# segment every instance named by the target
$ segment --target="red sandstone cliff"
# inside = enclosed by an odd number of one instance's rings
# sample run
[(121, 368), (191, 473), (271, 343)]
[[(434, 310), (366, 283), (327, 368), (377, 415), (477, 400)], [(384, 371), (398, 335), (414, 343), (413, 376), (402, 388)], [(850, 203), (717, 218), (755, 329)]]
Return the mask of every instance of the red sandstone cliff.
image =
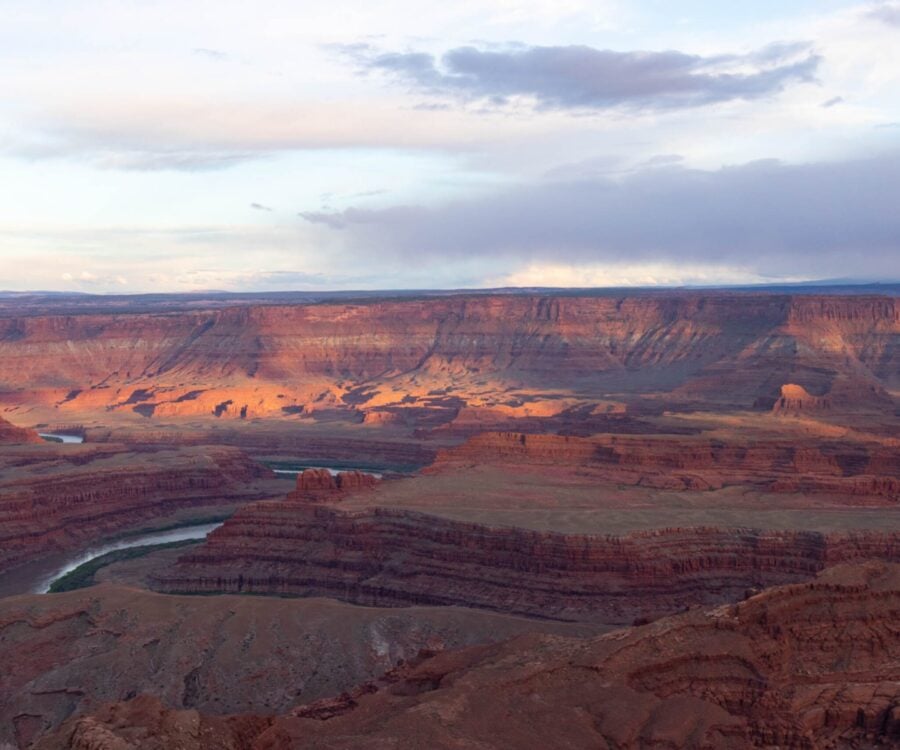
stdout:
[(266, 481), (271, 473), (235, 448), (218, 447), (131, 451), (115, 445), (98, 446), (86, 445), (60, 447), (46, 444), (32, 447), (7, 448), (0, 456), (0, 567), (7, 567), (48, 553), (92, 544), (105, 537), (190, 506), (221, 506), (273, 496), (282, 484)]
[(688, 605), (714, 603), (738, 599), (746, 589), (808, 579), (830, 563), (870, 558), (900, 561), (900, 539), (897, 535), (866, 532), (827, 535), (811, 532), (738, 529), (667, 529), (616, 536), (569, 535), (458, 522), (422, 513), (381, 508), (348, 512), (333, 507), (294, 502), (261, 502), (241, 510), (156, 580), (156, 587), (167, 592), (214, 592), (337, 597), (354, 603), (383, 606), (419, 604), (463, 605), (539, 617), (628, 624), (637, 618), (672, 613)]
[(26, 444), (29, 443), (40, 443), (41, 439), (34, 431), (24, 428), (17, 427), (0, 417), (0, 445)]
[(348, 492), (362, 490), (374, 486), (377, 481), (375, 476), (355, 470), (333, 474), (326, 469), (317, 468), (303, 470), (298, 476), (295, 490), (288, 495), (287, 500), (292, 501), (338, 501)]
[(435, 464), (429, 471), (480, 464), (567, 466), (578, 467), (601, 480), (616, 483), (668, 489), (716, 489), (728, 485), (744, 485), (776, 492), (829, 493), (846, 496), (873, 496), (894, 504), (900, 500), (900, 446), (890, 440), (883, 443), (845, 439), (768, 437), (716, 439), (700, 436), (638, 435), (596, 435), (586, 438), (543, 434), (485, 433), (471, 438), (459, 446), (440, 451)]
[(437, 750), (465, 747), (515, 748), (521, 750), (553, 748), (682, 749), (853, 750), (900, 745), (900, 568), (867, 563), (831, 569), (812, 582), (769, 590), (738, 604), (688, 613), (587, 640), (530, 635), (500, 644), (447, 652), (415, 661), (343, 696), (297, 707), (289, 714), (252, 725), (253, 717), (234, 718), (241, 730), (190, 712), (166, 710), (152, 697), (106, 706), (87, 717), (74, 718), (37, 746), (37, 750), (163, 749), (176, 739), (192, 750), (228, 747), (256, 750), (360, 750), (371, 748), (427, 747)]
[(829, 402), (833, 410), (893, 410), (887, 390), (900, 384), (900, 308), (894, 298), (735, 295), (713, 292), (614, 297), (466, 296), (353, 304), (292, 305), (158, 314), (45, 316), (0, 318), (0, 390), (11, 403), (39, 402), (57, 405), (62, 411), (123, 410), (150, 416), (213, 415), (224, 418), (342, 414), (345, 419), (438, 425), (453, 420), (469, 401), (478, 408), (496, 408), (510, 400), (510, 387), (527, 393), (577, 389), (588, 399), (602, 399), (608, 394), (668, 393), (669, 404), (712, 404), (736, 409), (777, 402), (782, 384), (794, 384)]

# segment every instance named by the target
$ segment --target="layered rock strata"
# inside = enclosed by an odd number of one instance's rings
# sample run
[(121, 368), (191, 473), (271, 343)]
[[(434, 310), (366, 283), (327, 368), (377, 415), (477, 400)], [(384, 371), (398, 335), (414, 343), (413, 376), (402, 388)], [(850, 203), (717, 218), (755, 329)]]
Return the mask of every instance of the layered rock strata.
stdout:
[(313, 468), (302, 471), (298, 476), (295, 490), (287, 495), (288, 501), (338, 501), (348, 492), (355, 492), (372, 487), (378, 482), (374, 475), (356, 471), (331, 473), (327, 469)]
[(900, 535), (865, 532), (827, 535), (812, 532), (735, 529), (667, 529), (616, 536), (568, 535), (459, 522), (411, 511), (381, 508), (348, 512), (336, 507), (297, 502), (261, 502), (243, 509), (207, 537), (206, 543), (181, 557), (173, 567), (159, 574), (153, 586), (163, 591), (186, 593), (242, 593), (334, 597), (355, 603), (382, 606), (421, 604), (463, 605), (539, 617), (624, 624), (677, 611), (687, 606), (738, 599), (747, 589), (806, 580), (831, 563), (868, 558), (900, 560)]
[(270, 479), (272, 473), (235, 448), (217, 447), (130, 451), (120, 446), (63, 446), (47, 445), (6, 449), (0, 457), (0, 569), (53, 552), (92, 544), (105, 537), (188, 507), (227, 505), (274, 496), (283, 484)]
[(433, 462), (437, 454), (435, 447), (416, 439), (387, 439), (378, 435), (353, 436), (342, 434), (336, 436), (317, 428), (297, 429), (289, 425), (276, 429), (258, 424), (251, 429), (241, 429), (218, 425), (216, 430), (182, 428), (174, 426), (158, 427), (149, 424), (140, 427), (94, 428), (86, 430), (87, 440), (92, 443), (120, 443), (139, 447), (158, 446), (163, 447), (197, 445), (213, 443), (238, 447), (252, 455), (288, 459), (300, 463), (325, 463), (329, 465), (371, 466), (379, 470), (413, 471)]
[(781, 386), (791, 384), (828, 403), (832, 412), (894, 412), (890, 391), (900, 385), (900, 307), (893, 297), (702, 293), (674, 292), (626, 296), (463, 295), (429, 299), (372, 301), (359, 304), (282, 305), (161, 313), (20, 316), (0, 317), (0, 389), (5, 403), (54, 405), (63, 414), (114, 411), (156, 419), (203, 415), (224, 420), (262, 417), (307, 417), (436, 426), (453, 421), (464, 407), (493, 408), (576, 390), (586, 399), (602, 400), (612, 392), (634, 399), (653, 392), (668, 394), (667, 407), (706, 404), (726, 408), (771, 408), (781, 396)]
[(790, 439), (781, 437), (712, 439), (706, 437), (653, 435), (597, 435), (586, 437), (513, 433), (485, 433), (469, 439), (463, 445), (440, 451), (432, 472), (455, 466), (482, 464), (569, 466), (582, 468), (598, 479), (609, 482), (665, 489), (709, 490), (731, 485), (744, 485), (775, 492), (814, 492), (853, 496), (879, 496), (892, 503), (900, 502), (900, 447), (895, 439), (881, 443), (831, 439)]

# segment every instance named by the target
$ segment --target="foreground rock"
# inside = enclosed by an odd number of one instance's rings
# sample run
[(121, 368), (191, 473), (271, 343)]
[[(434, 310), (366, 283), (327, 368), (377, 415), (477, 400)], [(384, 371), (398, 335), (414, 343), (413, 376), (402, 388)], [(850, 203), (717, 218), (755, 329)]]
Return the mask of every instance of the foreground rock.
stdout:
[(875, 563), (832, 568), (813, 582), (772, 589), (739, 604), (688, 613), (588, 640), (528, 635), (500, 644), (447, 652), (410, 664), (338, 698), (303, 705), (278, 718), (238, 717), (225, 721), (166, 708), (153, 697), (99, 707), (92, 715), (73, 719), (36, 746), (41, 750), (85, 750), (182, 747), (187, 749), (244, 748), (251, 750), (342, 750), (416, 747), (453, 750), (464, 747), (527, 750), (558, 748), (736, 750), (749, 747), (847, 750), (898, 745), (900, 736), (900, 567)]
[[(59, 594), (0, 599), (0, 743), (13, 742), (22, 747), (75, 713), (93, 710), (100, 702), (123, 700), (141, 693), (151, 693), (172, 708), (196, 709), (206, 714), (285, 712), (298, 703), (314, 700), (352, 688), (414, 657), (423, 649), (437, 650), (493, 641), (530, 631), (582, 634), (598, 630), (450, 608), (415, 608), (399, 610), (360, 608), (321, 599), (292, 600), (228, 597), (171, 597), (110, 585)], [(198, 726), (196, 711), (188, 711), (188, 736), (194, 736)], [(167, 719), (152, 731), (165, 734), (181, 724)], [(211, 719), (205, 723), (237, 730), (244, 725)], [(164, 748), (189, 747), (172, 742)], [(220, 746), (204, 735), (212, 748)], [(259, 722), (248, 724), (258, 730)]]

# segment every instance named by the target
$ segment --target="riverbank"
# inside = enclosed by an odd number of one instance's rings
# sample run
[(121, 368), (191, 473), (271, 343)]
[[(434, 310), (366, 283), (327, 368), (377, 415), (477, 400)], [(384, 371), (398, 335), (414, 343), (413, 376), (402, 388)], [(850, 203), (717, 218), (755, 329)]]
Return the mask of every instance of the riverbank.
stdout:
[(122, 536), (116, 540), (71, 557), (58, 569), (49, 575), (39, 580), (32, 590), (32, 593), (48, 593), (53, 583), (91, 561), (113, 552), (134, 548), (166, 544), (189, 540), (202, 540), (213, 530), (221, 525), (222, 520), (210, 523), (186, 524), (168, 529), (140, 535)]
[(59, 593), (89, 587), (96, 583), (96, 574), (102, 569), (113, 564), (143, 557), (156, 552), (169, 549), (178, 549), (196, 544), (198, 540), (192, 539), (186, 539), (171, 542), (130, 547), (109, 552), (91, 559), (52, 582), (47, 593)]

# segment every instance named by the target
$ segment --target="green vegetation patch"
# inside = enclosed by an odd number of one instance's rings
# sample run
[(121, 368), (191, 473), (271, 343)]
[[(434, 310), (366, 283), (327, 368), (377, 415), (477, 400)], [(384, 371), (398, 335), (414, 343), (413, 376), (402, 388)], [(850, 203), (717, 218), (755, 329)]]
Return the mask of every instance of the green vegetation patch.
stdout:
[(68, 573), (52, 582), (49, 589), (49, 593), (57, 593), (89, 587), (95, 584), (95, 574), (102, 568), (117, 562), (141, 557), (160, 550), (194, 545), (204, 541), (200, 539), (186, 539), (170, 542), (131, 547), (112, 551), (89, 560)]

